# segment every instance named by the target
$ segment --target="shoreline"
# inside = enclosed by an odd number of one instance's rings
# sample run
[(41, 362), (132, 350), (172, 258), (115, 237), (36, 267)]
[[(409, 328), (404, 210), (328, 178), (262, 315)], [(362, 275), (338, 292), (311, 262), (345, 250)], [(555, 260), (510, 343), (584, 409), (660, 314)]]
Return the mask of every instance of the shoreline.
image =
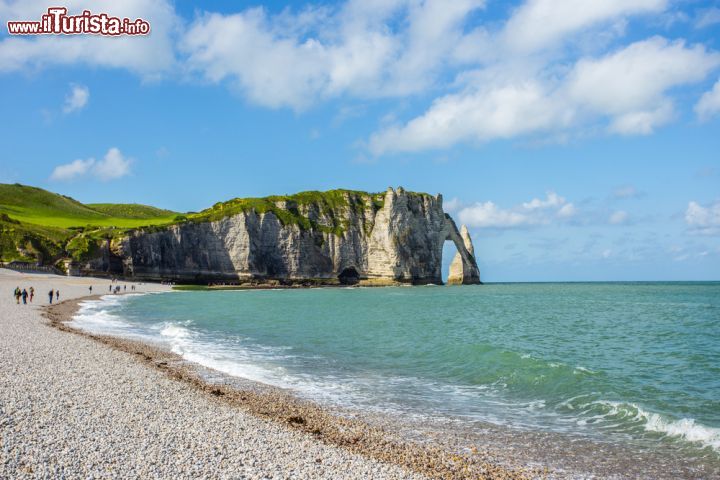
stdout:
[[(48, 298), (42, 294), (52, 288), (61, 290), (61, 299), (87, 298), (90, 285), (97, 292), (108, 288), (110, 281), (43, 274), (24, 274), (0, 268), (0, 397), (0, 478), (249, 478), (345, 479), (422, 480), (426, 477), (391, 463), (381, 462), (319, 441), (312, 435), (248, 413), (192, 386), (145, 365), (138, 355), (123, 352), (81, 335), (71, 335), (49, 325), (41, 313)], [(16, 286), (23, 288), (35, 287), (37, 295), (33, 303), (16, 305), (12, 292)], [(166, 286), (147, 284), (140, 286), (140, 292), (170, 291)]]
[[(147, 420), (172, 411), (166, 422), (172, 446), (178, 441), (174, 437), (191, 435), (195, 430), (187, 427), (187, 420), (224, 434), (212, 441), (204, 437), (193, 454), (202, 458), (204, 475), (222, 479), (234, 470), (218, 469), (205, 456), (207, 449), (222, 449), (248, 463), (248, 456), (265, 459), (254, 471), (273, 478), (294, 478), (298, 467), (305, 473), (298, 478), (539, 478), (562, 479), (608, 478), (701, 479), (720, 473), (719, 462), (679, 458), (667, 449), (639, 450), (624, 443), (612, 444), (564, 434), (450, 417), (418, 417), (345, 406), (305, 397), (302, 393), (214, 370), (181, 357), (160, 343), (92, 333), (68, 324), (82, 302), (115, 296), (104, 291), (110, 282), (95, 279), (13, 274), (0, 269), (0, 285), (8, 298), (0, 297), (0, 326), (7, 334), (0, 338), (0, 436), (8, 439), (0, 450), (0, 476), (19, 477), (23, 450), (42, 447), (29, 459), (36, 468), (63, 457), (66, 451), (44, 441), (49, 423), (70, 437), (85, 429), (74, 409), (67, 413), (66, 406), (92, 401), (107, 427), (88, 444), (85, 436), (75, 440), (76, 449), (96, 448), (97, 442), (112, 447), (97, 464), (111, 463), (137, 477), (137, 468), (111, 449), (163, 443), (132, 430), (118, 440), (114, 431), (129, 417), (139, 421), (144, 433)], [(16, 306), (9, 294), (18, 282), (21, 286), (34, 285), (39, 293), (58, 286), (66, 300), (49, 308), (37, 305), (44, 302), (42, 292), (36, 298), (35, 305)], [(120, 295), (171, 291), (169, 286), (145, 284), (140, 291), (129, 291)], [(37, 423), (47, 410), (55, 411), (53, 419)], [(35, 405), (21, 402), (35, 389)], [(216, 427), (230, 417), (239, 425)], [(301, 453), (310, 449), (325, 453), (310, 457)], [(105, 404), (115, 402), (118, 413), (104, 409)], [(70, 476), (88, 476), (86, 471), (72, 470)], [(12, 440), (19, 432), (27, 432), (21, 442)], [(90, 282), (99, 294), (88, 296)], [(243, 447), (247, 441), (256, 444), (249, 450)], [(34, 372), (54, 367), (54, 373)], [(160, 453), (156, 462), (165, 461), (165, 453)], [(290, 452), (296, 452), (292, 462), (286, 458)], [(170, 475), (170, 470), (161, 470), (160, 476)], [(26, 416), (22, 423), (14, 418)], [(274, 473), (265, 467), (272, 464)]]
[(54, 329), (91, 339), (113, 349), (130, 355), (145, 366), (161, 372), (170, 378), (184, 383), (215, 400), (219, 401), (257, 417), (269, 420), (288, 428), (312, 435), (316, 441), (341, 448), (379, 461), (394, 464), (431, 478), (452, 479), (475, 479), (520, 480), (546, 477), (551, 473), (545, 468), (521, 466), (512, 468), (484, 460), (482, 451), (466, 453), (453, 452), (438, 446), (429, 446), (402, 440), (385, 429), (371, 425), (365, 421), (340, 415), (316, 403), (298, 398), (291, 393), (280, 388), (244, 379), (242, 388), (224, 383), (212, 383), (203, 378), (200, 371), (207, 368), (188, 361), (176, 354), (144, 342), (111, 336), (93, 334), (68, 325), (84, 300), (99, 300), (104, 294), (82, 297), (43, 307), (42, 315)]

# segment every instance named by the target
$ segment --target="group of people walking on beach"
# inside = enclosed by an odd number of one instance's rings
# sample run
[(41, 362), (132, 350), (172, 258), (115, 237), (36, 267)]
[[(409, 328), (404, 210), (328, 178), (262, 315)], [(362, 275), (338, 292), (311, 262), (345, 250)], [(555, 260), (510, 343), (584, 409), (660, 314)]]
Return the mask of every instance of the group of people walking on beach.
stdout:
[[(20, 304), (20, 300), (24, 304), (32, 303), (35, 295), (35, 290), (33, 286), (31, 286), (27, 289), (23, 288), (22, 291), (18, 285), (14, 291), (14, 295), (17, 304)], [(51, 305), (54, 297), (56, 301), (59, 301), (60, 291), (55, 289), (51, 289), (48, 293), (48, 300)]]
[[(19, 286), (15, 289), (13, 294), (18, 305), (22, 300), (22, 304), (32, 303), (35, 295), (35, 290), (32, 285), (28, 289), (22, 288), (21, 290)], [(60, 289), (51, 289), (48, 293), (48, 303), (52, 304), (54, 300), (59, 302), (60, 294)], [(127, 286), (114, 285), (110, 284), (109, 287), (109, 292), (116, 294), (127, 291)], [(131, 291), (136, 291), (136, 286), (131, 284)], [(92, 294), (93, 290), (93, 286), (89, 286), (89, 293)], [(113, 283), (117, 280), (113, 279)]]
[[(116, 294), (120, 293), (121, 289), (120, 285), (116, 285), (113, 289), (113, 285), (109, 285), (109, 292)], [(122, 291), (125, 292), (127, 291), (127, 287), (125, 284), (122, 288)], [(131, 285), (131, 291), (135, 291), (135, 285)]]
[(29, 287), (29, 289), (23, 289), (21, 290), (18, 285), (14, 291), (14, 295), (17, 304), (21, 304), (20, 303), (21, 298), (23, 304), (27, 304), (28, 302), (32, 303), (34, 296), (35, 291), (33, 286)]

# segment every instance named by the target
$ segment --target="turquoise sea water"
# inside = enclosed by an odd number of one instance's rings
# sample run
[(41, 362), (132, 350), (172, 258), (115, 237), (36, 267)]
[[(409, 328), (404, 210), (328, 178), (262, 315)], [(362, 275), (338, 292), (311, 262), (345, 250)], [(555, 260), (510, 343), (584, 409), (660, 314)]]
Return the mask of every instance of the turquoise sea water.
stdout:
[(576, 284), (495, 284), (486, 286), (190, 292), (114, 297), (84, 305), (76, 321), (80, 327), (98, 332), (140, 337), (164, 343), (186, 358), (233, 375), (294, 389), (300, 394), (323, 402), (388, 412), (483, 421), (514, 428), (556, 432), (603, 441), (669, 447), (690, 456), (720, 458), (720, 283), (580, 283)]

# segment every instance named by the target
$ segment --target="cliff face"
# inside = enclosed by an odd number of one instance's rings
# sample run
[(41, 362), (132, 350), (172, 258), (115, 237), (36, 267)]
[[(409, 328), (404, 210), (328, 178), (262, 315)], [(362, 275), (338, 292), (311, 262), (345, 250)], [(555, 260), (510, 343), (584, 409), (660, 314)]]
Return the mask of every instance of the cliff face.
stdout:
[(473, 253), (468, 250), (454, 222), (442, 209), (442, 197), (407, 192), (399, 188), (387, 190), (379, 202), (357, 192), (343, 191), (339, 202), (330, 206), (311, 202), (299, 203), (289, 200), (278, 200), (268, 209), (249, 208), (209, 221), (190, 221), (152, 231), (138, 230), (108, 245), (108, 255), (84, 265), (87, 270), (105, 269), (129, 277), (152, 280), (170, 280), (180, 282), (234, 282), (275, 280), (282, 283), (373, 284), (410, 283), (414, 284), (441, 283), (442, 247), (446, 239), (454, 241), (460, 256), (463, 274), (462, 284), (480, 283), (479, 273)]

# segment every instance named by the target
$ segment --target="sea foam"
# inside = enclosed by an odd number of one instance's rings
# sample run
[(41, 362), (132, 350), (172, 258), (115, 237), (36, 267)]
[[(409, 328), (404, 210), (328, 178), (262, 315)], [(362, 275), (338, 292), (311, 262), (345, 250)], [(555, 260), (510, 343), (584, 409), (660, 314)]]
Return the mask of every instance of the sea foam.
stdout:
[(600, 400), (592, 403), (610, 408), (602, 417), (611, 417), (618, 416), (624, 419), (640, 423), (645, 431), (659, 433), (669, 437), (700, 444), (704, 447), (709, 447), (720, 453), (720, 429), (706, 426), (698, 423), (693, 418), (686, 418), (675, 420), (667, 418), (657, 413), (646, 410), (634, 403), (617, 402)]

